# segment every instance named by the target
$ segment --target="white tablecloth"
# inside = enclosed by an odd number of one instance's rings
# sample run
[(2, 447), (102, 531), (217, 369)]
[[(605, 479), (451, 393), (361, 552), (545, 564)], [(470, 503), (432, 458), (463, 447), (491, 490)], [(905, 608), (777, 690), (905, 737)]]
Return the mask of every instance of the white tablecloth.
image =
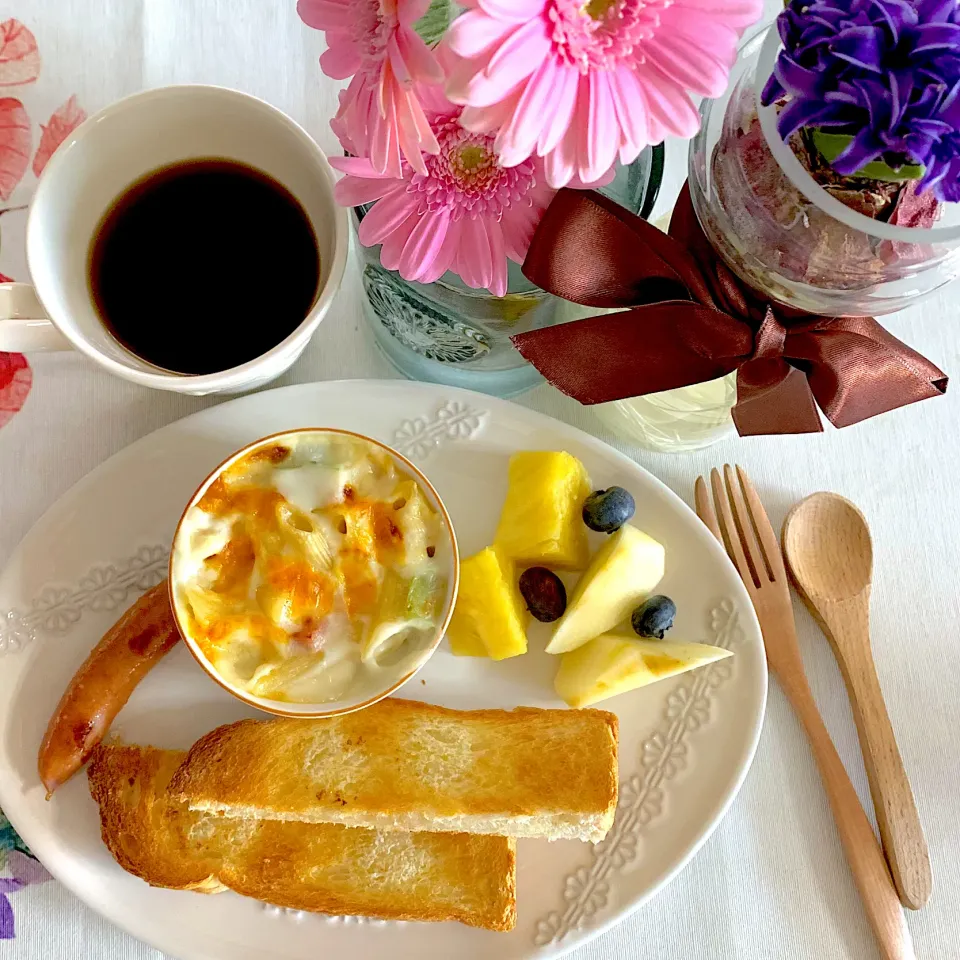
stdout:
[[(908, 917), (919, 958), (945, 960), (960, 955), (960, 655), (958, 590), (960, 509), (960, 391), (928, 401), (846, 430), (799, 438), (733, 439), (699, 454), (655, 455), (613, 441), (690, 501), (695, 475), (728, 460), (748, 467), (777, 525), (792, 502), (817, 489), (836, 490), (857, 502), (871, 521), (875, 545), (874, 641), (879, 673), (930, 844), (936, 889), (927, 908)], [(840, 959), (873, 960), (876, 949), (849, 874), (807, 745), (781, 691), (772, 683), (765, 728), (753, 768), (732, 810), (691, 865), (662, 894), (622, 924), (572, 955), (578, 960)], [(321, 77), (317, 63), (323, 36), (302, 26), (293, 0), (20, 0), (4, 13), (25, 22), (37, 37), (44, 66), (37, 82), (0, 91), (23, 101), (33, 123), (34, 149), (46, 120), (72, 93), (88, 114), (136, 89), (180, 82), (207, 82), (241, 88), (276, 104), (302, 123), (330, 151), (336, 146), (327, 124), (336, 107), (336, 85)], [(215, 402), (147, 391), (108, 376), (77, 354), (31, 356), (34, 383), (24, 408), (0, 429), (0, 566), (40, 514), (78, 479), (122, 447), (160, 426)], [(159, 960), (161, 954), (113, 928), (52, 880), (9, 894), (16, 918), (16, 939), (0, 941), (0, 956), (14, 960)], [(395, 375), (361, 333), (359, 273), (353, 263), (334, 306), (305, 355), (279, 383)], [(852, 718), (839, 673), (825, 639), (797, 604), (801, 641), (814, 692), (862, 799), (870, 801)], [(960, 376), (960, 346), (955, 289), (888, 320), (892, 330), (943, 368)], [(593, 414), (544, 385), (519, 401), (602, 436), (605, 432)], [(0, 272), (25, 279), (21, 212), (1, 217)], [(671, 143), (662, 209), (672, 201), (684, 176), (685, 152)], [(35, 179), (29, 170), (6, 207), (28, 200)]]

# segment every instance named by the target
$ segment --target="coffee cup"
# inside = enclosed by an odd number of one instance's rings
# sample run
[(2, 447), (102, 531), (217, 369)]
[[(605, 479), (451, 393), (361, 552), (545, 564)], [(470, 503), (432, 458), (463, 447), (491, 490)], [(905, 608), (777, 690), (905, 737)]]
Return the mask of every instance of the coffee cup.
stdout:
[[(239, 91), (212, 86), (184, 85), (145, 91), (116, 102), (81, 124), (59, 147), (39, 180), (27, 220), (26, 253), (32, 283), (0, 283), (0, 351), (25, 352), (76, 348), (111, 373), (144, 386), (197, 395), (240, 392), (258, 387), (282, 374), (299, 357), (328, 310), (342, 280), (349, 244), (348, 213), (333, 200), (334, 175), (320, 147), (301, 127), (277, 108)], [(252, 359), (226, 369), (200, 373), (183, 373), (157, 366), (132, 351), (112, 333), (91, 292), (91, 248), (109, 210), (131, 186), (156, 171), (208, 157), (252, 167), (280, 185), (300, 206), (314, 235), (320, 265), (314, 300), (304, 308), (302, 320), (282, 340)], [(271, 276), (248, 277), (247, 283), (271, 284)], [(174, 271), (167, 282), (179, 282)]]

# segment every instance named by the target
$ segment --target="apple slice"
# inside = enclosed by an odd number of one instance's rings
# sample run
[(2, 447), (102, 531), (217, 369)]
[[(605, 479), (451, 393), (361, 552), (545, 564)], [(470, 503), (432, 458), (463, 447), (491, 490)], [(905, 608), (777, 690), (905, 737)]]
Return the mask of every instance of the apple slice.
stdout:
[(624, 621), (638, 604), (648, 597), (661, 579), (664, 572), (665, 552), (663, 546), (635, 527), (624, 524), (595, 555), (578, 582), (564, 614), (558, 622), (546, 651), (553, 654), (560, 654), (573, 650)]
[(555, 691), (571, 707), (584, 707), (617, 695), (731, 656), (732, 652), (722, 648), (696, 643), (634, 639), (605, 633), (573, 651), (563, 654), (555, 681)]

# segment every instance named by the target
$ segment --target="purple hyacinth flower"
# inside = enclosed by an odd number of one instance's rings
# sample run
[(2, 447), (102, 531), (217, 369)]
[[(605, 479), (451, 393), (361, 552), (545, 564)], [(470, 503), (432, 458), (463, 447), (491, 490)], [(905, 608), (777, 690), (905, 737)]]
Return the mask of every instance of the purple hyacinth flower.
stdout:
[(919, 189), (933, 189), (938, 198), (951, 201), (960, 195), (960, 6), (960, 0), (792, 0), (777, 21), (784, 48), (762, 93), (765, 105), (784, 99), (777, 126), (785, 139), (801, 128), (820, 127), (851, 135), (850, 145), (831, 163), (838, 174), (851, 175), (878, 158), (895, 168), (909, 162), (926, 168)]

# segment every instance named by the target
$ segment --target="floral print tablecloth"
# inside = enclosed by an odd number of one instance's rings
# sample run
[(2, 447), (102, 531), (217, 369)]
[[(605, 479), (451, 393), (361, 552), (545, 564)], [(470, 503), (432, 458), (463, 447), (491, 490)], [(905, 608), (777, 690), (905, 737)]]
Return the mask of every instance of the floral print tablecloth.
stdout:
[(16, 933), (14, 907), (11, 898), (16, 892), (29, 885), (43, 882), (51, 879), (49, 874), (30, 852), (4, 815), (0, 811), (0, 940), (12, 939)]
[[(49, 97), (49, 91), (32, 96), (44, 69), (39, 42), (29, 27), (15, 17), (0, 22), (0, 202), (0, 283), (23, 276), (21, 264), (9, 268), (23, 244), (23, 235), (29, 196), (50, 157), (64, 139), (87, 115), (71, 94), (40, 124), (30, 114), (44, 116), (41, 105)], [(32, 855), (0, 809), (0, 940), (11, 939), (16, 935), (14, 905), (16, 893), (24, 887), (51, 879), (48, 873)], [(0, 429), (19, 412), (26, 402), (33, 383), (32, 370), (26, 357), (16, 353), (0, 353)]]
[[(42, 123), (37, 124), (31, 117), (32, 100), (38, 107), (43, 97), (32, 98), (31, 94), (42, 73), (42, 59), (38, 42), (32, 31), (18, 19), (12, 18), (0, 23), (0, 118), (0, 200), (4, 204), (0, 209), (0, 265), (12, 258), (3, 255), (7, 247), (21, 248), (28, 197), (52, 154), (68, 134), (86, 118), (86, 113), (78, 103), (76, 96), (70, 96)], [(32, 385), (32, 371), (26, 358), (21, 354), (0, 353), (0, 428), (23, 407)], [(22, 274), (18, 269), (16, 277), (0, 271), (0, 281), (19, 279)]]

